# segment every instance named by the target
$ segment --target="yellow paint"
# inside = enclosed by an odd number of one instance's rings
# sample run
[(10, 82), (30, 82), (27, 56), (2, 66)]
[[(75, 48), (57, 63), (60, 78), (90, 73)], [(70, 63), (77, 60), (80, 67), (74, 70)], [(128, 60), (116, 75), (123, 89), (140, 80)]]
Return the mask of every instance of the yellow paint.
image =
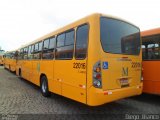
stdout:
[(9, 70), (13, 72), (17, 71), (16, 70), (16, 64), (17, 60), (13, 57), (9, 56), (6, 55), (9, 54), (12, 52), (15, 52), (13, 51), (9, 51), (11, 52), (7, 52), (5, 55), (7, 56), (4, 58), (4, 67)]
[(4, 64), (4, 60), (3, 55), (0, 55), (0, 65), (3, 65)]

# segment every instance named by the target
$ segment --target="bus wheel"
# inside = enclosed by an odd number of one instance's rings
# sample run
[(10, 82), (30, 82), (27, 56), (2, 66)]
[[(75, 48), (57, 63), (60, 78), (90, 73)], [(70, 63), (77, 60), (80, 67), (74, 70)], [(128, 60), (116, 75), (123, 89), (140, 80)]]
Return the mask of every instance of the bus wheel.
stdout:
[(49, 92), (48, 86), (48, 82), (46, 76), (42, 76), (41, 79), (41, 85), (40, 83), (41, 92), (44, 97), (48, 97), (52, 94)]

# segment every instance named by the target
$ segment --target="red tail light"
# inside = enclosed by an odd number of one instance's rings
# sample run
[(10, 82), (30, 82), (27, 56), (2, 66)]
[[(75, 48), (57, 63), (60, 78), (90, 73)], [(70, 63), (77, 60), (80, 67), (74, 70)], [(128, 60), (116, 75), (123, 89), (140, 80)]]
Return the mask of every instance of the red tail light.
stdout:
[(101, 64), (99, 60), (98, 62), (96, 62), (93, 68), (93, 86), (97, 88), (102, 88), (102, 84), (101, 71)]

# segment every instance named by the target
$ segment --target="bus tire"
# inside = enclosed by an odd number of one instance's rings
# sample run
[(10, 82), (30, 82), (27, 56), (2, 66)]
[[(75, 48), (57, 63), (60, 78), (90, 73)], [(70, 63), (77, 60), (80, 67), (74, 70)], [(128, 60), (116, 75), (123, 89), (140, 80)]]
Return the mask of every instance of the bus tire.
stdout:
[(48, 81), (46, 76), (42, 76), (41, 79), (40, 86), (42, 95), (45, 97), (49, 97), (51, 94), (49, 91), (48, 85)]

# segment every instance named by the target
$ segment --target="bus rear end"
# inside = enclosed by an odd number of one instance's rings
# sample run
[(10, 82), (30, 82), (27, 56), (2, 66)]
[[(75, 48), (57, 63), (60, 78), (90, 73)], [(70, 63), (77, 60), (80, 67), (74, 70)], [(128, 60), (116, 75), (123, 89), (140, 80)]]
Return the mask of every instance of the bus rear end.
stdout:
[(121, 20), (101, 16), (99, 19), (99, 24), (100, 22), (99, 29), (100, 33), (99, 34), (100, 38), (99, 42), (100, 48), (101, 49), (98, 56), (94, 56), (98, 58), (95, 62), (92, 69), (92, 87), (89, 88), (88, 96), (88, 104), (91, 105), (100, 105), (106, 103), (123, 98), (127, 97), (141, 94), (142, 90), (141, 73), (141, 61), (142, 63), (141, 54), (141, 49), (140, 32), (139, 28), (136, 27), (131, 24)]
[(3, 65), (4, 63), (3, 55), (0, 55), (0, 65)]
[(4, 50), (0, 50), (0, 65), (3, 65), (4, 64), (4, 60), (3, 56), (5, 51)]

